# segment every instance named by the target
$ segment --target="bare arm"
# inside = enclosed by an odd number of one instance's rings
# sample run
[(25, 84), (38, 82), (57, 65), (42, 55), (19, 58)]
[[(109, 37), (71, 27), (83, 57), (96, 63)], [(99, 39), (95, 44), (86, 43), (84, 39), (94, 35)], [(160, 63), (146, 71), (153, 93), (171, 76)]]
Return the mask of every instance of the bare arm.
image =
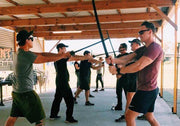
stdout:
[(133, 61), (135, 59), (136, 55), (136, 53), (130, 53), (132, 54), (121, 56), (123, 57), (116, 58), (112, 58), (111, 56), (107, 58), (106, 59), (107, 64), (113, 63), (111, 64), (125, 65), (131, 61)]
[(97, 66), (93, 65), (90, 67), (95, 70), (97, 70), (101, 68), (103, 66), (101, 65)]
[[(142, 56), (139, 60), (132, 64), (126, 67), (122, 67), (120, 71), (120, 73), (124, 74), (127, 73), (133, 73), (137, 72), (141, 70), (145, 67), (152, 63), (153, 61), (153, 60), (145, 56)], [(111, 66), (110, 65), (109, 70), (112, 74), (117, 74), (117, 70), (116, 70), (115, 66)]]
[(134, 60), (136, 56), (136, 53), (132, 53), (128, 55), (127, 55), (117, 58), (113, 59), (113, 63), (117, 64), (121, 64), (124, 65)]
[(145, 67), (152, 63), (154, 61), (150, 58), (145, 56), (142, 56), (139, 60), (132, 64), (126, 67), (121, 68), (120, 72), (123, 73), (133, 73), (137, 72), (141, 70)]
[(88, 60), (92, 58), (91, 56), (84, 56), (74, 55), (76, 56), (71, 56), (68, 61), (75, 61), (84, 60)]
[(61, 54), (47, 53), (43, 52), (45, 53), (34, 53), (38, 56), (37, 57), (34, 62), (34, 63), (38, 63), (36, 64), (41, 63), (56, 61), (61, 59), (70, 57), (71, 56), (69, 52), (65, 53), (66, 54)]

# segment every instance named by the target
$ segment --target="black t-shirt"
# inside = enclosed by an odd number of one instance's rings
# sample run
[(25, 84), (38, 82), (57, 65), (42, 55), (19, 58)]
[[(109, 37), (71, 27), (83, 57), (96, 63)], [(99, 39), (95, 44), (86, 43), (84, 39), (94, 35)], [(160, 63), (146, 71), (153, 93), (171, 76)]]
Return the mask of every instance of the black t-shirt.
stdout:
[(65, 58), (67, 59), (62, 59), (57, 61), (54, 63), (57, 74), (56, 77), (58, 77), (59, 81), (66, 82), (70, 81), (69, 80), (69, 73), (67, 67), (67, 62), (69, 58)]
[(125, 54), (120, 54), (115, 57), (118, 58), (129, 54), (127, 53), (123, 53)]
[(137, 53), (136, 60), (138, 60), (142, 57), (144, 52), (146, 48), (146, 46), (143, 46), (139, 48), (135, 51), (136, 55)]
[(75, 65), (77, 64), (79, 68), (80, 66), (80, 65), (77, 61), (74, 63), (75, 71), (75, 72), (79, 72), (80, 70), (81, 69), (76, 69)]
[(89, 60), (83, 60), (85, 61), (81, 61), (80, 64), (80, 76), (83, 77), (90, 77), (91, 71), (90, 69), (92, 64), (89, 62), (87, 61)]

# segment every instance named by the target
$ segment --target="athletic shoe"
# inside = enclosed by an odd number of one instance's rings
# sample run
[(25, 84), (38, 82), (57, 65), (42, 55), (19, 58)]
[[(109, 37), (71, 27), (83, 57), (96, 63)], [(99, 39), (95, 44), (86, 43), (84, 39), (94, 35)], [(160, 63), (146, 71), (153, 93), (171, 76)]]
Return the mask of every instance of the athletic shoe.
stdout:
[(98, 90), (96, 89), (92, 92), (98, 92)]
[(72, 99), (74, 100), (74, 104), (78, 104), (78, 102), (77, 102), (75, 97)]
[(50, 116), (49, 120), (50, 119), (51, 120), (55, 120), (61, 118), (61, 116)]
[(125, 121), (125, 115), (121, 115), (120, 118), (116, 119), (115, 118), (115, 122), (120, 122)]
[(88, 101), (84, 103), (86, 104), (84, 105), (89, 106), (94, 106), (94, 103), (92, 103)]
[(103, 87), (102, 89), (98, 90), (100, 91), (104, 91)]
[(137, 117), (137, 119), (142, 120), (146, 120), (146, 118), (144, 114), (142, 115)]
[(112, 105), (111, 110), (121, 111), (122, 109), (122, 107), (120, 106), (113, 106)]
[(66, 121), (64, 122), (69, 123), (77, 123), (79, 121), (74, 119), (74, 118), (70, 119), (66, 119)]
[(94, 96), (90, 94), (89, 93), (89, 97), (92, 97), (90, 98), (94, 97), (96, 96)]

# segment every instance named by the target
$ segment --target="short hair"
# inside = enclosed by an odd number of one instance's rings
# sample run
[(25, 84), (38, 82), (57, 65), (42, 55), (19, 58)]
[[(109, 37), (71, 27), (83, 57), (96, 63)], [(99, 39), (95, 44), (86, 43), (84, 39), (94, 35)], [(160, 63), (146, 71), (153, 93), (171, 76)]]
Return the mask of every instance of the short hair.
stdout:
[(140, 25), (142, 26), (146, 26), (146, 28), (151, 29), (153, 32), (154, 34), (156, 32), (156, 28), (155, 28), (154, 24), (147, 21), (145, 21)]
[(119, 45), (121, 46), (127, 50), (127, 44), (126, 43), (123, 43)]
[(85, 55), (90, 53), (90, 51), (86, 50), (86, 52), (85, 50), (83, 54)]

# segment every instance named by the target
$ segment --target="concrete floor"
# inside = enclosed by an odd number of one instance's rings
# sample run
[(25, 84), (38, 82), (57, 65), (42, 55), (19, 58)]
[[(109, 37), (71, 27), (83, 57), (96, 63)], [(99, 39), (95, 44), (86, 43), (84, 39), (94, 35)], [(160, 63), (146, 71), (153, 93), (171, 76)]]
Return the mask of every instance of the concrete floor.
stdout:
[[(90, 94), (95, 95), (95, 98), (90, 98), (91, 102), (95, 103), (95, 106), (85, 106), (84, 103), (85, 103), (84, 92), (80, 93), (80, 98), (77, 99), (78, 103), (74, 108), (74, 118), (78, 120), (79, 122), (75, 124), (68, 124), (64, 122), (65, 120), (65, 115), (66, 107), (64, 101), (62, 101), (61, 106), (61, 110), (59, 114), (61, 117), (60, 119), (52, 121), (50, 121), (48, 117), (49, 117), (50, 109), (52, 102), (54, 94), (54, 90), (40, 95), (41, 100), (43, 104), (45, 112), (46, 112), (46, 118), (45, 120), (46, 126), (98, 126), (117, 126), (122, 125), (120, 126), (125, 126), (126, 124), (127, 123), (123, 122), (118, 123), (114, 122), (114, 119), (118, 118), (121, 113), (122, 115), (124, 111), (113, 111), (111, 110), (111, 106), (116, 104), (116, 100), (115, 89), (105, 89), (105, 91), (104, 92), (92, 93)], [(156, 102), (155, 109), (155, 116), (160, 123), (161, 126), (180, 126), (180, 119), (174, 114), (172, 114), (171, 109), (164, 100), (158, 97)], [(10, 112), (11, 106), (12, 101), (7, 101), (3, 103), (6, 105), (4, 106), (0, 106), (0, 126), (3, 126)], [(35, 124), (30, 124), (27, 120), (23, 118), (19, 118), (16, 123), (15, 126), (32, 126)], [(150, 126), (148, 122), (143, 120), (136, 120), (136, 122), (137, 126)], [(123, 102), (125, 106), (125, 98), (123, 98)]]

